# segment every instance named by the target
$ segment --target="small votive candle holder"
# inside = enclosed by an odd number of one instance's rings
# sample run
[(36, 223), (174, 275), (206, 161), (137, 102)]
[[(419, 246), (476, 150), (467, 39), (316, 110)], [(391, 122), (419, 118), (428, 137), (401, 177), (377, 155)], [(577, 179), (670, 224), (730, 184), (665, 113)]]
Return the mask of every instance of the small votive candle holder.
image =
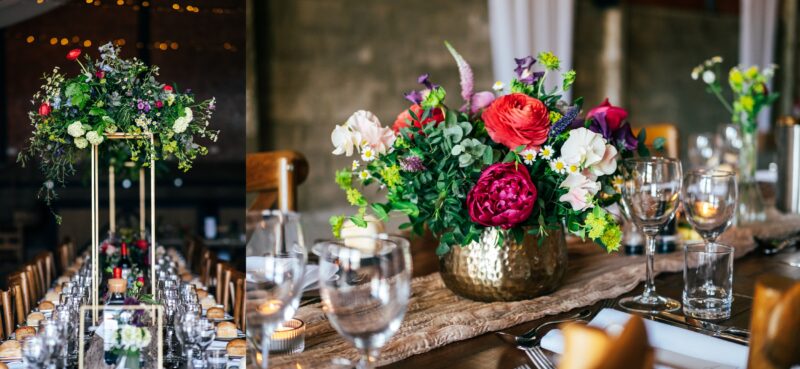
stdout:
[(270, 344), (270, 353), (281, 354), (293, 354), (302, 352), (305, 347), (305, 323), (301, 320), (294, 318), (284, 322), (276, 328), (271, 337)]

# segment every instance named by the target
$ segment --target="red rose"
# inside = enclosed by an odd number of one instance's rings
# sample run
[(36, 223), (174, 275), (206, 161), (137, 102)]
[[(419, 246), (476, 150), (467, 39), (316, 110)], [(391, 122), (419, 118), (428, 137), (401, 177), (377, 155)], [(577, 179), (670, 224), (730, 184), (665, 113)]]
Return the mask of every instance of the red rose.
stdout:
[(512, 93), (496, 99), (481, 115), (488, 133), (492, 140), (505, 146), (512, 150), (522, 145), (529, 147), (537, 147), (542, 145), (547, 139), (550, 127), (549, 114), (547, 107), (539, 100), (521, 93)]
[(492, 227), (498, 226), (504, 229), (509, 229), (527, 220), (531, 213), (537, 198), (537, 190), (531, 179), (530, 174), (525, 166), (512, 163), (496, 163), (486, 168), (481, 174), (478, 180), (468, 194), (466, 203), (472, 222), (482, 225)]
[(404, 110), (397, 116), (392, 128), (395, 133), (398, 133), (401, 129), (409, 126), (408, 122), (412, 122), (413, 126), (419, 129), (420, 135), (422, 132), (422, 128), (426, 125), (432, 123), (440, 122), (444, 121), (444, 116), (441, 109), (437, 108), (431, 110), (429, 117), (420, 122), (420, 121), (414, 119), (409, 112), (410, 109), (419, 119), (424, 113), (424, 108), (417, 104), (415, 104)]
[(76, 49), (70, 50), (67, 54), (66, 58), (71, 61), (73, 61), (77, 59), (80, 55), (81, 53), (81, 49), (77, 48)]
[(144, 283), (144, 278), (140, 276), (140, 277), (137, 278), (137, 282)]
[(146, 250), (148, 247), (148, 242), (145, 240), (140, 239), (140, 240), (135, 241), (135, 246), (142, 250)]
[(615, 132), (627, 118), (628, 112), (624, 109), (620, 107), (611, 105), (607, 97), (600, 105), (590, 110), (586, 116), (586, 120), (589, 120), (598, 114), (605, 113), (605, 122), (608, 128), (611, 132)]
[(171, 92), (173, 91), (173, 87), (169, 85), (165, 85), (163, 88), (164, 91), (167, 92)]
[(48, 116), (51, 112), (52, 111), (51, 107), (48, 102), (47, 104), (46, 102), (41, 104), (38, 110), (39, 115), (44, 116)]
[(155, 102), (157, 108), (159, 108), (159, 109), (163, 107), (163, 102), (159, 100), (157, 102), (156, 100), (156, 104)]
[(97, 71), (95, 74), (95, 76), (99, 79), (105, 78), (104, 77), (105, 75), (103, 71)]

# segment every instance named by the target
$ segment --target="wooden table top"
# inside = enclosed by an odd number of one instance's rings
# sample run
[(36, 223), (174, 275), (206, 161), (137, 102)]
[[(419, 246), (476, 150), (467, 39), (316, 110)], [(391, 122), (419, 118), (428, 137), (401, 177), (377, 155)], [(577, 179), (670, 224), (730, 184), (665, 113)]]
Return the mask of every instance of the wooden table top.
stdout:
[[(516, 368), (522, 365), (531, 365), (523, 352), (503, 342), (492, 332), (466, 340), (456, 342), (384, 367), (392, 369), (411, 368), (458, 368), (465, 369)], [(719, 323), (748, 329), (755, 281), (758, 276), (765, 273), (773, 273), (800, 280), (800, 268), (790, 264), (800, 265), (800, 251), (787, 251), (776, 255), (766, 256), (755, 251), (735, 261), (734, 269), (734, 299), (730, 319)], [(438, 263), (430, 240), (422, 239), (412, 243), (415, 277), (438, 271)], [(681, 301), (683, 282), (682, 272), (677, 273), (662, 273), (656, 279), (656, 287), (659, 294)], [(557, 315), (549, 316), (504, 330), (509, 333), (520, 334), (544, 322), (561, 318), (588, 307), (582, 307), (572, 311)], [(641, 292), (641, 285), (625, 296), (635, 295)], [(589, 308), (595, 311), (600, 308), (599, 303)]]

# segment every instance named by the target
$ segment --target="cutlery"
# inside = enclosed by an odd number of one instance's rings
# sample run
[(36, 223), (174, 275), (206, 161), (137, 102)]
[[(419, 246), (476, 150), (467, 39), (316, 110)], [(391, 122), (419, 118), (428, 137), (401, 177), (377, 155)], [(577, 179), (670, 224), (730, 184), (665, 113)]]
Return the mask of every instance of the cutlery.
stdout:
[(779, 253), (785, 250), (795, 248), (800, 240), (800, 235), (795, 234), (782, 239), (764, 239), (759, 237), (755, 237), (758, 247), (762, 254), (771, 255)]
[(748, 339), (730, 333), (715, 331), (680, 322), (666, 318), (662, 315), (642, 315), (642, 317), (676, 327), (685, 329), (734, 342), (744, 345), (748, 345), (749, 341)]
[(659, 314), (665, 317), (665, 318), (673, 320), (677, 322), (717, 332), (724, 332), (744, 338), (749, 339), (750, 333), (748, 330), (735, 327), (720, 325), (698, 319), (669, 312), (663, 312)]
[(543, 352), (540, 347), (536, 346), (531, 348), (526, 349), (525, 352), (529, 359), (534, 365), (538, 369), (556, 369), (552, 363)]
[(563, 319), (545, 322), (519, 336), (503, 332), (494, 332), (505, 342), (515, 345), (517, 348), (524, 349), (537, 345), (541, 339), (540, 333), (542, 329), (549, 326), (556, 325), (567, 322), (578, 321), (584, 321), (593, 314), (590, 310), (585, 309), (565, 319)]

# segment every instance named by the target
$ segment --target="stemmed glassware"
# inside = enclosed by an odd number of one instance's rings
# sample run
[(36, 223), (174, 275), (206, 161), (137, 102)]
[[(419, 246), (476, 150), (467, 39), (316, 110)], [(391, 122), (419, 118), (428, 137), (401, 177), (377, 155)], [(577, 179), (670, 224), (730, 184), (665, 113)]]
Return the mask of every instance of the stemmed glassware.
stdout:
[(713, 244), (721, 233), (725, 231), (730, 225), (737, 206), (737, 184), (735, 174), (731, 172), (711, 169), (697, 169), (687, 173), (684, 179), (682, 192), (684, 212), (688, 221), (708, 244)]
[(324, 310), (333, 327), (359, 350), (361, 356), (356, 368), (362, 369), (373, 368), (377, 363), (380, 350), (399, 328), (405, 314), (410, 296), (411, 262), (408, 241), (401, 238), (382, 235), (371, 237), (358, 237), (348, 238), (343, 241), (327, 241), (315, 244), (314, 251), (320, 258), (320, 292)]
[(682, 182), (682, 168), (679, 160), (660, 157), (626, 158), (622, 164), (624, 179), (622, 187), (623, 201), (637, 227), (645, 234), (646, 276), (644, 290), (641, 295), (621, 299), (619, 303), (621, 307), (627, 310), (643, 313), (656, 313), (662, 311), (673, 311), (679, 309), (681, 305), (678, 301), (658, 295), (655, 290), (653, 269), (655, 245), (655, 237), (661, 229), (672, 219), (679, 204)]
[(38, 336), (32, 336), (25, 339), (22, 343), (22, 354), (23, 360), (27, 368), (35, 369), (44, 368), (48, 358), (48, 353), (43, 338)]
[(261, 368), (268, 368), (269, 340), (274, 330), (282, 322), (291, 318), (297, 309), (302, 292), (302, 284), (307, 256), (299, 216), (295, 213), (271, 210), (267, 210), (261, 213), (262, 218), (247, 244), (246, 277), (246, 317), (249, 325), (261, 328)]
[(213, 342), (216, 336), (215, 324), (204, 318), (198, 320), (194, 328), (194, 332), (197, 337), (197, 345), (200, 350), (199, 354), (201, 367), (205, 367), (207, 363), (207, 358), (206, 351)]

